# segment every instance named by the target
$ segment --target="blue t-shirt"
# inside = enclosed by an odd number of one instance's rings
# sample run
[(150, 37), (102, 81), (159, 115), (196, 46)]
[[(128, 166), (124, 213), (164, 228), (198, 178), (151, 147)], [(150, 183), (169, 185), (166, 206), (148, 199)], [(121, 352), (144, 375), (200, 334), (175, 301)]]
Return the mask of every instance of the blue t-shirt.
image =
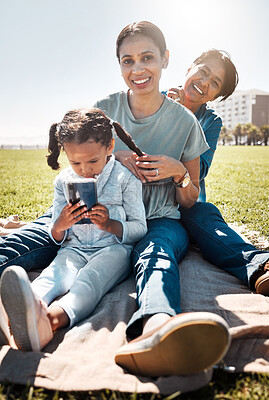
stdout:
[[(206, 197), (205, 178), (209, 171), (217, 145), (218, 140), (222, 126), (222, 120), (220, 116), (211, 108), (206, 104), (202, 104), (194, 114), (198, 120), (204, 132), (206, 140), (210, 148), (200, 156), (200, 193), (197, 202), (206, 202)], [(162, 91), (163, 94), (167, 95), (167, 91)]]
[(206, 199), (205, 178), (209, 171), (217, 145), (218, 140), (220, 133), (222, 125), (222, 120), (220, 116), (211, 108), (206, 104), (202, 104), (195, 113), (195, 115), (199, 122), (203, 130), (208, 144), (210, 148), (200, 156), (200, 192), (199, 196), (198, 201), (205, 203)]

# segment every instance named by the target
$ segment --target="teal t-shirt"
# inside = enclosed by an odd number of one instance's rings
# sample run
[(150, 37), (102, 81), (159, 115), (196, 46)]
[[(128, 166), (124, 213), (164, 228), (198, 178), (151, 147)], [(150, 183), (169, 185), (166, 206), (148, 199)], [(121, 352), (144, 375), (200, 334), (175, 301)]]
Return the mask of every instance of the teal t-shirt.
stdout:
[[(201, 127), (194, 115), (184, 107), (171, 99), (164, 96), (164, 100), (162, 105), (156, 113), (146, 118), (136, 119), (132, 113), (128, 103), (128, 97), (126, 92), (118, 92), (96, 102), (94, 106), (104, 111), (107, 116), (120, 123), (125, 130), (131, 135), (137, 145), (143, 152), (153, 155), (163, 154), (167, 156), (172, 157), (183, 162), (192, 160), (196, 158), (206, 151), (209, 147), (206, 142), (205, 136)], [(143, 184), (143, 198), (146, 210), (146, 215), (147, 219), (159, 218), (163, 217), (179, 219), (180, 215), (176, 201), (176, 192), (171, 178), (156, 182)], [(115, 151), (129, 149), (120, 139), (115, 136)]]

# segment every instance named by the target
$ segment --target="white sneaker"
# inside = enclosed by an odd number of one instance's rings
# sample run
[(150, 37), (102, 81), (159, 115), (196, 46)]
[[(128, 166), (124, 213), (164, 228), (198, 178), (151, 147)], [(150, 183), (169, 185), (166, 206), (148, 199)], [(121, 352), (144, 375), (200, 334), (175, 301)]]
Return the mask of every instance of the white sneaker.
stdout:
[(53, 335), (50, 322), (47, 313), (47, 307), (40, 299), (36, 298), (32, 290), (28, 276), (25, 270), (18, 266), (12, 266), (5, 269), (2, 275), (0, 285), (0, 290), (3, 304), (9, 319), (10, 327), (13, 337), (18, 349), (26, 351), (39, 351), (52, 340)]
[(11, 338), (8, 322), (8, 317), (5, 310), (1, 300), (1, 297), (0, 299), (0, 346), (10, 344), (10, 336)]
[(186, 375), (198, 373), (215, 365), (223, 358), (229, 347), (230, 341), (230, 337), (227, 324), (224, 319), (217, 315), (212, 313), (202, 312), (191, 312), (189, 313), (179, 314), (169, 320), (161, 326), (133, 340), (119, 349), (116, 354), (115, 359), (116, 363), (125, 368), (130, 372), (137, 375), (150, 376), (175, 375)]

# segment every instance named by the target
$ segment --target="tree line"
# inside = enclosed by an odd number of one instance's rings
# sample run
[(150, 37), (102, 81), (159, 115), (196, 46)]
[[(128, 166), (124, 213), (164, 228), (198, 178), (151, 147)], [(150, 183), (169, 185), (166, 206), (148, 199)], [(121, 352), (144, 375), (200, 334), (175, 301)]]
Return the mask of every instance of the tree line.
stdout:
[(267, 146), (269, 139), (269, 125), (265, 125), (258, 127), (250, 122), (246, 124), (237, 124), (234, 128), (230, 130), (223, 126), (221, 130), (219, 139), (224, 146), (227, 143), (235, 142), (234, 145), (263, 145)]

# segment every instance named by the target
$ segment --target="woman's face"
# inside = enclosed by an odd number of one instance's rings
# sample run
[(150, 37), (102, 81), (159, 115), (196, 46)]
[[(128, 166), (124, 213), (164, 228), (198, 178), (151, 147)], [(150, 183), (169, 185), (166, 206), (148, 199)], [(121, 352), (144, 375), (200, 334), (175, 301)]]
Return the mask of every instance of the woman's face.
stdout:
[(202, 64), (194, 65), (188, 70), (184, 87), (185, 98), (188, 102), (197, 104), (197, 106), (213, 100), (218, 97), (220, 91), (224, 82), (225, 74), (225, 70), (221, 61), (212, 59), (207, 59)]
[(159, 92), (159, 82), (161, 77), (162, 69), (167, 67), (168, 61), (168, 51), (166, 51), (165, 55), (161, 56), (159, 48), (154, 43), (151, 39), (141, 34), (138, 34), (124, 39), (119, 50), (119, 56), (121, 72), (126, 84), (134, 94), (148, 94), (154, 92)]

